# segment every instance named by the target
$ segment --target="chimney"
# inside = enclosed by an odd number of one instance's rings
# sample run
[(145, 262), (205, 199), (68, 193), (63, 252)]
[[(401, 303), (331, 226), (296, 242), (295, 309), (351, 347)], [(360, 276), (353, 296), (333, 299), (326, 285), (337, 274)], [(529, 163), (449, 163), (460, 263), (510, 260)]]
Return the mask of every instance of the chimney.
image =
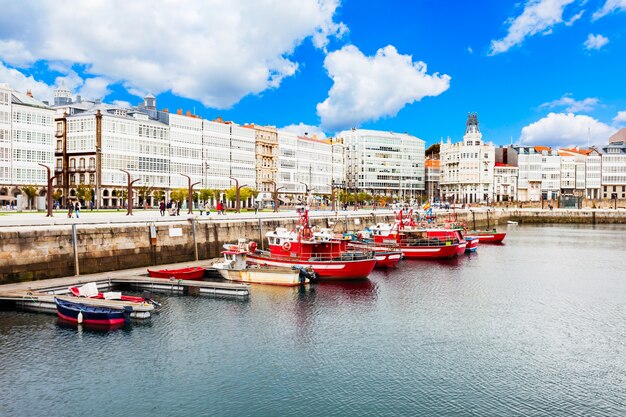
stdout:
[(191, 117), (191, 111), (188, 110), (186, 113), (187, 118), (188, 117)]
[(82, 99), (81, 95), (77, 95), (76, 98), (76, 102), (81, 103), (82, 101)]
[(183, 110), (181, 109), (177, 109), (177, 113), (178, 115), (182, 115), (183, 114)]
[(33, 95), (31, 90), (30, 89), (28, 90), (27, 91), (26, 95), (32, 98), (33, 98)]
[(169, 112), (168, 108), (166, 108), (162, 110), (164, 113), (169, 113)]

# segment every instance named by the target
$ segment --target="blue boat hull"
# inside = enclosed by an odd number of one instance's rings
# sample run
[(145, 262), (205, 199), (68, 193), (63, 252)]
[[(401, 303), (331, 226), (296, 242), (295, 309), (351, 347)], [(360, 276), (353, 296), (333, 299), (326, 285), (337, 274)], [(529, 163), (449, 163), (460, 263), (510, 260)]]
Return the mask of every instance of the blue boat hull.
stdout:
[[(92, 306), (80, 303), (71, 302), (55, 298), (55, 302), (57, 307), (57, 315), (63, 319), (74, 323), (78, 323), (102, 325), (117, 325), (124, 324), (129, 318), (129, 312), (125, 310), (119, 310), (103, 307)], [(79, 314), (81, 318), (79, 321)]]

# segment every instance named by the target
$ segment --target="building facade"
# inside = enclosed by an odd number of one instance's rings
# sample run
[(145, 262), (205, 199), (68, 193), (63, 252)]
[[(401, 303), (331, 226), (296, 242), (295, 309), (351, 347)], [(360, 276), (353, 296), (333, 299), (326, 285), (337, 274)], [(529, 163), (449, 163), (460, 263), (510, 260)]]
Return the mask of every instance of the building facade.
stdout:
[(519, 171), (518, 167), (499, 162), (495, 162), (494, 169), (493, 202), (502, 202), (517, 201), (517, 187)]
[(432, 202), (440, 200), (440, 179), (441, 175), (440, 166), (440, 159), (435, 159), (429, 158), (425, 160), (425, 184), (426, 192), (428, 200)]
[(256, 166), (256, 185), (258, 192), (267, 193), (272, 191), (277, 178), (279, 153), (278, 148), (278, 136), (277, 129), (272, 126), (246, 125), (246, 127), (254, 130), (255, 134)]
[(626, 198), (626, 142), (612, 142), (605, 146), (599, 148), (598, 150), (601, 154), (602, 161), (601, 165), (602, 179), (602, 198), (607, 199), (615, 198), (620, 199)]
[(35, 99), (30, 92), (25, 94), (16, 91), (6, 84), (0, 84), (0, 206), (15, 206), (20, 199), (23, 208), (27, 205), (27, 199), (21, 188), (28, 186), (36, 186), (38, 196), (45, 196), (47, 191), (47, 170), (38, 164), (43, 164), (53, 169), (54, 159), (54, 110), (44, 103)]
[(425, 150), (424, 141), (409, 134), (359, 129), (352, 129), (338, 134), (344, 145), (344, 170), (347, 190), (353, 192), (366, 192), (373, 195), (388, 196), (404, 201), (416, 199), (425, 192)]
[(493, 195), (493, 171), (495, 159), (495, 146), (482, 142), (482, 133), (480, 132), (478, 119), (476, 114), (469, 114), (466, 124), (466, 129), (463, 141), (452, 144), (450, 139), (440, 145), (441, 171), (441, 191), (442, 197), (449, 201), (465, 203), (490, 202)]

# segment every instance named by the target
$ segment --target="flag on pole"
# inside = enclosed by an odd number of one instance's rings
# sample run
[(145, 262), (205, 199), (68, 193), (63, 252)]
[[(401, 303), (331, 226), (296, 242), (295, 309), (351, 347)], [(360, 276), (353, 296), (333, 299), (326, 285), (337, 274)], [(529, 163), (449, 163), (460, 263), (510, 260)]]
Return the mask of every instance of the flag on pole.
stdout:
[(423, 205), (423, 210), (425, 210), (425, 211), (429, 209), (430, 209), (431, 205), (430, 202), (428, 202)]

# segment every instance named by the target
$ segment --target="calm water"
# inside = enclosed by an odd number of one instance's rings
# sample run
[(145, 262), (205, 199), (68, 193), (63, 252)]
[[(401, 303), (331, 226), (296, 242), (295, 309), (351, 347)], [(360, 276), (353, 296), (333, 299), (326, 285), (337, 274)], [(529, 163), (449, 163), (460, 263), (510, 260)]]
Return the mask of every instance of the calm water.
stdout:
[(255, 286), (249, 301), (182, 297), (162, 297), (164, 309), (149, 322), (106, 333), (61, 327), (53, 316), (8, 312), (0, 312), (0, 416), (252, 416), (565, 415), (626, 415), (626, 226), (571, 227), (521, 227), (509, 228), (505, 246), (482, 246), (477, 254), (446, 263), (406, 261), (394, 272), (375, 272), (369, 281), (349, 284), (320, 284), (305, 290)]

